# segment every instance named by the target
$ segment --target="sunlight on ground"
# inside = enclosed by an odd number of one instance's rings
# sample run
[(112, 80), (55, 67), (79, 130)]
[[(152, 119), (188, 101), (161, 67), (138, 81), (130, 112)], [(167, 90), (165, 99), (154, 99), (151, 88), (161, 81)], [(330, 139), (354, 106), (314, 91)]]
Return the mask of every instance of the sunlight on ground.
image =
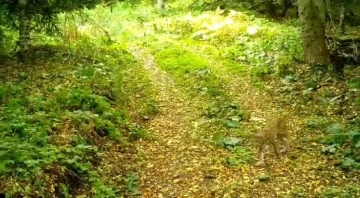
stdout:
[[(172, 1), (165, 12), (159, 13), (149, 0), (140, 4), (118, 3), (111, 8), (101, 5), (92, 10), (84, 10), (83, 15), (61, 14), (60, 21), (63, 39), (56, 45), (64, 45), (66, 50), (53, 53), (43, 54), (45, 63), (37, 63), (23, 72), (16, 68), (11, 68), (13, 74), (5, 69), (3, 74), (11, 80), (11, 75), (19, 76), (20, 80), (0, 87), (0, 99), (5, 105), (4, 127), (9, 123), (19, 136), (26, 134), (30, 141), (44, 142), (45, 132), (39, 135), (33, 131), (56, 130), (46, 137), (53, 141), (43, 147), (24, 141), (27, 147), (15, 150), (14, 159), (11, 163), (20, 164), (17, 152), (24, 156), (26, 166), (30, 167), (33, 175), (24, 182), (9, 174), (10, 180), (17, 186), (15, 190), (31, 194), (27, 186), (16, 185), (23, 182), (30, 186), (32, 179), (42, 181), (44, 175), (51, 172), (45, 182), (52, 194), (55, 188), (58, 194), (76, 193), (82, 196), (133, 197), (155, 198), (162, 197), (287, 197), (343, 197), (359, 194), (357, 170), (346, 171), (342, 170), (359, 164), (350, 156), (343, 161), (330, 154), (341, 150), (338, 136), (349, 142), (349, 137), (357, 137), (358, 133), (340, 125), (335, 110), (346, 114), (353, 113), (352, 106), (347, 109), (340, 103), (343, 96), (347, 100), (354, 99), (356, 91), (352, 90), (351, 94), (342, 93), (348, 82), (333, 80), (332, 76), (315, 70), (310, 76), (305, 66), (295, 62), (293, 57), (303, 57), (299, 25), (292, 21), (280, 23), (256, 17), (250, 12), (215, 9), (211, 11), (189, 11), (188, 7), (193, 1)], [(279, 114), (286, 111), (292, 140), (291, 151), (279, 161), (269, 149), (266, 168), (253, 166), (258, 157), (257, 144), (253, 136), (271, 118)], [(22, 165), (10, 170), (18, 174), (26, 174)], [(4, 138), (2, 146), (12, 147)], [(36, 35), (42, 41), (48, 38), (42, 35)], [(42, 184), (37, 184), (34, 188), (41, 188), (45, 191)], [(24, 154), (34, 150), (34, 156)], [(0, 171), (6, 170), (0, 161)], [(11, 137), (15, 144), (21, 140)], [(70, 185), (74, 177), (77, 185)], [(355, 79), (352, 85), (360, 84)], [(49, 144), (54, 151), (48, 149)]]

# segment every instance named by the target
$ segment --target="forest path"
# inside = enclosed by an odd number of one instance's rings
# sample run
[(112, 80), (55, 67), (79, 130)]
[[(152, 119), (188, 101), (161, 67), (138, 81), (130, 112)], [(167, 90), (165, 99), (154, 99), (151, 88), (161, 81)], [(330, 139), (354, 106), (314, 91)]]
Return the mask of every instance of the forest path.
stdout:
[[(216, 189), (222, 189), (219, 185), (223, 185), (224, 182), (219, 182), (225, 178), (229, 178), (234, 173), (220, 163), (214, 163), (214, 157), (221, 158), (227, 153), (209, 144), (202, 144), (191, 138), (192, 135), (196, 129), (195, 123), (200, 115), (197, 102), (190, 99), (188, 94), (177, 87), (169, 76), (158, 68), (152, 56), (139, 48), (132, 48), (131, 50), (135, 57), (142, 61), (145, 69), (149, 72), (153, 85), (158, 91), (157, 100), (159, 104), (160, 113), (150, 120), (148, 124), (148, 129), (152, 134), (155, 140), (147, 141), (140, 141), (137, 149), (143, 153), (144, 164), (140, 171), (140, 189), (144, 198), (161, 197), (218, 197), (220, 192)], [(216, 173), (216, 178), (211, 174), (214, 170)]]
[[(140, 190), (143, 198), (162, 197), (195, 197), (261, 197), (275, 197), (286, 192), (278, 186), (284, 184), (289, 185), (293, 177), (286, 176), (288, 171), (285, 163), (276, 163), (271, 159), (267, 159), (271, 167), (263, 168), (255, 167), (251, 164), (245, 164), (239, 167), (228, 167), (224, 161), (232, 154), (226, 150), (216, 147), (209, 143), (205, 143), (192, 138), (197, 132), (196, 124), (201, 118), (199, 109), (208, 101), (195, 100), (183, 89), (177, 86), (169, 74), (158, 68), (152, 55), (137, 47), (132, 47), (130, 50), (136, 58), (142, 62), (145, 70), (149, 73), (154, 88), (158, 90), (157, 100), (159, 104), (160, 112), (147, 123), (148, 130), (152, 133), (154, 140), (139, 141), (138, 147), (144, 162), (140, 171)], [(237, 76), (225, 77), (230, 80), (225, 88), (234, 98), (256, 117), (267, 118), (278, 111), (272, 104), (272, 98), (264, 92), (253, 89), (245, 76)], [(258, 183), (258, 177), (261, 173), (274, 177), (275, 182), (267, 183)], [(212, 68), (223, 75), (227, 75), (219, 63), (211, 62)], [(243, 122), (244, 130), (253, 130), (258, 123), (250, 122)], [(255, 147), (251, 146), (255, 153)], [(276, 177), (280, 176), (280, 180)]]
[[(268, 91), (264, 91), (263, 88), (254, 88), (249, 75), (232, 74), (219, 62), (215, 59), (199, 55), (209, 61), (210, 69), (226, 80), (225, 90), (233, 99), (236, 104), (241, 104), (243, 108), (251, 114), (251, 120), (242, 122), (242, 131), (253, 133), (264, 125), (257, 118), (267, 120), (281, 111), (287, 112), (287, 119), (290, 125), (292, 144), (290, 153), (280, 161), (274, 159), (271, 148), (266, 167), (255, 167), (251, 164), (245, 164), (235, 167), (226, 166), (226, 159), (233, 154), (225, 149), (218, 148), (207, 142), (198, 141), (197, 137), (193, 138), (199, 132), (196, 125), (201, 119), (200, 107), (210, 101), (195, 100), (183, 89), (177, 86), (169, 74), (159, 69), (155, 62), (154, 57), (145, 50), (133, 46), (130, 50), (136, 58), (142, 62), (145, 70), (149, 73), (154, 88), (158, 90), (157, 100), (159, 104), (160, 113), (150, 120), (147, 126), (155, 139), (140, 141), (137, 147), (143, 158), (143, 164), (140, 170), (140, 190), (143, 198), (162, 197), (195, 197), (287, 197), (296, 197), (304, 192), (311, 197), (316, 197), (318, 193), (332, 182), (337, 186), (342, 186), (348, 183), (353, 183), (357, 179), (343, 177), (341, 170), (325, 165), (329, 162), (326, 157), (319, 152), (319, 146), (311, 140), (311, 134), (305, 134), (302, 129), (305, 118), (298, 115), (290, 106), (284, 107), (281, 103), (282, 98), (277, 94), (276, 85), (270, 84), (265, 85)], [(256, 154), (256, 148), (249, 138), (247, 146)], [(270, 177), (270, 181), (264, 182), (258, 181), (262, 174)], [(209, 128), (210, 134), (217, 132)], [(339, 179), (334, 181), (330, 178), (335, 177)], [(199, 51), (193, 47), (192, 51)]]
[[(148, 128), (156, 140), (142, 141), (138, 144), (139, 151), (143, 153), (144, 164), (140, 172), (140, 189), (143, 198), (162, 197), (178, 198), (183, 197), (222, 197), (226, 198), (237, 197), (300, 197), (306, 195), (306, 197), (317, 197), (331, 185), (343, 188), (352, 184), (356, 184), (358, 177), (356, 173), (347, 176), (338, 168), (329, 164), (334, 163), (321, 153), (321, 147), (312, 131), (305, 129), (307, 118), (294, 110), (292, 102), (281, 94), (282, 85), (275, 79), (267, 81), (262, 81), (260, 87), (254, 86), (250, 72), (245, 69), (245, 73), (233, 72), (217, 55), (206, 53), (206, 43), (192, 45), (180, 39), (173, 39), (162, 36), (160, 44), (173, 45), (192, 52), (208, 63), (208, 69), (222, 82), (224, 86), (222, 91), (229, 95), (232, 101), (250, 114), (250, 120), (241, 121), (240, 133), (252, 134), (261, 128), (265, 122), (282, 112), (287, 114), (286, 119), (289, 123), (292, 142), (290, 152), (279, 161), (274, 157), (273, 150), (269, 149), (266, 159), (267, 167), (256, 167), (251, 163), (243, 163), (236, 166), (228, 166), (229, 158), (234, 157), (248, 157), (248, 153), (237, 153), (224, 149), (216, 147), (210, 142), (202, 141), (199, 135), (204, 131), (199, 130), (197, 125), (203, 121), (200, 109), (213, 101), (200, 98), (195, 99), (182, 87), (178, 87), (169, 74), (159, 69), (155, 62), (154, 57), (143, 48), (134, 47), (130, 49), (137, 59), (143, 62), (144, 68), (150, 75), (154, 88), (158, 90), (157, 98), (161, 112), (149, 121)], [(249, 148), (256, 156), (257, 152), (253, 141), (247, 136), (244, 144), (239, 146)], [(206, 138), (210, 139), (217, 132), (215, 126), (207, 129)], [(238, 134), (233, 134), (229, 131), (231, 136), (244, 138)], [(260, 181), (264, 176), (269, 179)], [(253, 154), (253, 158), (257, 159)]]

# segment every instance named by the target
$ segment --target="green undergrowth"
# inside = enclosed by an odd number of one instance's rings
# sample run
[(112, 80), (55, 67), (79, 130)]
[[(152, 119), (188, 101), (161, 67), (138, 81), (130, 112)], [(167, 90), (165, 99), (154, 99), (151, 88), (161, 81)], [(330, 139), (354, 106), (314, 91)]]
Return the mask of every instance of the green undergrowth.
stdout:
[[(0, 143), (0, 165), (1, 191), (10, 193), (13, 197), (29, 196), (40, 197), (51, 197), (55, 195), (61, 197), (69, 197), (75, 195), (82, 197), (117, 197), (134, 192), (134, 187), (130, 189), (126, 188), (126, 175), (120, 178), (115, 178), (106, 170), (109, 156), (109, 148), (120, 149), (127, 146), (131, 150), (130, 141), (149, 135), (140, 125), (133, 122), (128, 113), (131, 109), (130, 98), (138, 94), (143, 98), (149, 96), (149, 99), (138, 99), (139, 114), (149, 115), (154, 112), (150, 95), (151, 90), (147, 90), (147, 82), (145, 74), (138, 75), (145, 80), (134, 79), (127, 73), (136, 71), (139, 66), (132, 56), (121, 46), (115, 45), (101, 47), (88, 43), (78, 43), (63, 51), (52, 51), (51, 58), (47, 58), (51, 46), (47, 46), (48, 50), (43, 54), (40, 50), (37, 54), (37, 61), (33, 61), (30, 65), (17, 65), (17, 63), (9, 63), (10, 71), (7, 67), (2, 67), (0, 87), (0, 128), (1, 132)], [(116, 165), (122, 170), (126, 170), (126, 162), (120, 162), (124, 165)], [(114, 154), (121, 156), (122, 152)]]
[[(112, 13), (109, 8), (100, 6), (94, 10), (87, 11), (91, 20), (86, 24), (93, 26), (100, 26), (109, 32), (113, 39), (130, 42), (143, 40), (146, 45), (152, 45), (154, 36), (159, 40), (176, 38), (180, 42), (187, 40), (198, 41), (201, 47), (208, 46), (208, 49), (214, 48), (206, 52), (217, 58), (229, 71), (234, 73), (247, 71), (256, 78), (262, 78), (267, 75), (276, 73), (283, 77), (287, 74), (288, 68), (294, 65), (293, 57), (300, 59), (302, 56), (302, 49), (299, 26), (296, 21), (287, 21), (282, 24), (255, 17), (251, 12), (230, 11), (228, 10), (224, 12), (213, 10), (195, 14), (186, 12), (179, 12), (184, 6), (192, 2), (176, 2), (169, 2), (165, 15), (159, 15), (154, 6), (150, 2), (136, 3), (132, 4), (126, 3), (120, 3), (112, 6)], [(124, 20), (116, 21), (102, 20), (111, 18), (121, 18)], [(188, 43), (190, 49), (195, 42)], [(191, 51), (196, 55), (198, 51)]]
[[(203, 130), (198, 131), (195, 138), (199, 138), (203, 141), (209, 141), (213, 144), (212, 136), (218, 133), (224, 135), (224, 138), (228, 138), (234, 136), (244, 136), (241, 124), (241, 122), (249, 118), (247, 112), (233, 102), (223, 86), (225, 81), (212, 71), (208, 61), (198, 54), (196, 54), (177, 45), (167, 43), (166, 48), (160, 45), (156, 45), (160, 48), (152, 51), (155, 53), (155, 59), (160, 68), (171, 74), (179, 85), (183, 87), (191, 93), (193, 97), (206, 101), (206, 106), (202, 107), (202, 116), (209, 121), (201, 124), (201, 128)], [(240, 165), (252, 161), (251, 152), (245, 149), (245, 150), (240, 151), (240, 147), (230, 151), (234, 154), (228, 159), (229, 166)], [(241, 155), (245, 153), (245, 156), (249, 156), (248, 161)], [(246, 160), (244, 162), (240, 160), (240, 158)]]
[[(232, 11), (223, 12), (219, 11), (208, 11), (198, 15), (189, 13), (169, 18), (165, 17), (156, 19), (156, 21), (149, 21), (148, 23), (155, 25), (156, 29), (151, 31), (157, 34), (164, 34), (164, 36), (176, 38), (179, 40), (190, 40), (199, 41), (201, 46), (200, 50), (204, 53), (209, 53), (223, 62), (222, 64), (228, 68), (230, 72), (243, 72), (246, 67), (250, 74), (262, 78), (269, 74), (278, 74), (281, 76), (285, 75), (288, 68), (294, 65), (294, 57), (298, 58), (302, 57), (302, 49), (299, 26), (297, 22), (291, 21), (285, 22), (285, 24), (281, 24), (264, 19), (258, 18), (247, 12)], [(190, 48), (194, 45), (194, 42), (187, 42)], [(203, 51), (206, 47), (209, 51)]]
[[(340, 197), (347, 198), (356, 197), (358, 196), (360, 192), (360, 188), (358, 186), (352, 185), (347, 185), (343, 187), (338, 187), (334, 186), (325, 188), (322, 192), (317, 195), (317, 197), (323, 198)], [(298, 197), (297, 195), (296, 197)]]
[(156, 115), (159, 111), (157, 104), (158, 102), (155, 100), (157, 92), (154, 89), (151, 80), (148, 75), (148, 73), (144, 70), (142, 65), (138, 63), (132, 64), (127, 64), (121, 72), (122, 78), (122, 84), (124, 92), (123, 95), (123, 99), (122, 104), (127, 107), (127, 111), (130, 116), (138, 122), (142, 122), (152, 118), (152, 116)]
[(285, 105), (292, 105), (298, 114), (306, 118), (303, 125), (304, 133), (298, 134), (303, 141), (311, 141), (319, 143), (320, 152), (335, 163), (330, 164), (343, 170), (348, 171), (354, 169), (359, 169), (360, 160), (359, 156), (360, 152), (360, 132), (359, 134), (360, 124), (358, 115), (359, 109), (359, 96), (358, 92), (359, 86), (358, 80), (359, 70), (356, 68), (347, 67), (341, 79), (326, 67), (298, 66), (297, 71), (293, 72), (292, 77), (283, 79), (282, 86), (278, 88), (279, 92), (278, 94), (279, 102)]
[(188, 89), (191, 93), (195, 94), (199, 94), (208, 98), (226, 98), (228, 97), (223, 90), (223, 82), (213, 73), (209, 67), (208, 63), (196, 54), (181, 47), (169, 44), (168, 46), (161, 46), (161, 49), (157, 49), (153, 50), (155, 57), (156, 62), (160, 68), (166, 71), (172, 75), (178, 84)]
[[(211, 121), (204, 124), (206, 128), (212, 127), (211, 131), (220, 132), (225, 136), (249, 137), (249, 132), (244, 132), (240, 123), (249, 118), (241, 108), (232, 101), (223, 85), (233, 79), (229, 78), (244, 75), (253, 76), (254, 84), (260, 88), (264, 86), (262, 80), (271, 75), (277, 75), (285, 79), (291, 79), (294, 65), (294, 57), (301, 57), (302, 50), (299, 27), (295, 22), (288, 22), (281, 24), (257, 18), (248, 13), (243, 12), (227, 11), (223, 13), (216, 11), (211, 11), (200, 14), (185, 14), (172, 17), (160, 17), (153, 21), (149, 20), (148, 23), (157, 26), (154, 30), (150, 24), (149, 34), (142, 39), (142, 45), (150, 47), (155, 56), (158, 65), (164, 70), (173, 75), (179, 84), (194, 91), (195, 95), (202, 95), (209, 99), (208, 105), (203, 110), (203, 115)], [(209, 140), (214, 133), (204, 132), (204, 137)], [(214, 113), (220, 116), (209, 115)], [(230, 107), (235, 105), (237, 108)], [(240, 110), (242, 113), (235, 112)], [(224, 111), (228, 113), (220, 113)]]
[(307, 120), (305, 124), (306, 130), (310, 130), (314, 140), (322, 145), (321, 150), (322, 153), (332, 159), (336, 159), (334, 165), (339, 167), (348, 172), (351, 168), (360, 169), (360, 160), (359, 156), (360, 152), (360, 132), (358, 124), (342, 122), (339, 119), (335, 120), (326, 119), (323, 117), (315, 117)]

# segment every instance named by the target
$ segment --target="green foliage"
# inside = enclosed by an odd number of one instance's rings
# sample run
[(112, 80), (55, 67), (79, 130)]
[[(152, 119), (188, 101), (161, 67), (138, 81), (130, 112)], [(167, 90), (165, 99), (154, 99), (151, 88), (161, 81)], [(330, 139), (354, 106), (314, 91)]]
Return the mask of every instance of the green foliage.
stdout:
[[(68, 0), (45, 1), (37, 0), (33, 0), (31, 1), (26, 1), (27, 5), (27, 11), (31, 18), (35, 21), (34, 26), (34, 30), (45, 30), (50, 33), (50, 32), (54, 33), (54, 29), (56, 29), (56, 18), (58, 13), (65, 12), (70, 12), (76, 10), (82, 9), (86, 7), (90, 8), (94, 8), (98, 4), (102, 2), (102, 0), (81, 0), (76, 2)], [(0, 6), (3, 15), (6, 21), (17, 21), (18, 17), (18, 5), (17, 1), (11, 0), (5, 0), (0, 2)]]
[[(161, 68), (178, 77), (184, 75), (193, 73), (197, 71), (197, 70), (206, 69), (208, 66), (206, 62), (200, 58), (195, 54), (189, 51), (182, 49), (178, 46), (170, 46), (166, 48), (157, 53), (156, 53), (155, 57), (157, 61), (157, 62)], [(178, 58), (181, 57), (183, 58)]]
[(341, 167), (346, 170), (353, 168), (360, 169), (360, 163), (358, 162), (354, 159), (350, 157), (348, 157), (343, 160), (342, 161)]
[(218, 146), (222, 148), (225, 148), (231, 152), (230, 156), (226, 158), (226, 164), (231, 167), (248, 164), (252, 163), (254, 160), (254, 155), (250, 149), (246, 147), (242, 146), (239, 146), (242, 144), (243, 140), (239, 138), (233, 137), (224, 137), (221, 132), (218, 132), (213, 135), (212, 139), (214, 143)]
[(16, 97), (23, 91), (21, 86), (17, 85), (15, 85), (15, 83), (8, 82), (6, 83), (2, 83), (0, 86), (0, 99), (1, 103), (5, 103), (9, 101), (11, 98)]
[[(32, 180), (39, 176), (39, 171), (41, 172), (45, 171), (55, 165), (58, 166), (63, 166), (76, 172), (82, 177), (86, 175), (86, 172), (92, 169), (89, 156), (95, 158), (99, 154), (96, 147), (89, 145), (79, 144), (73, 147), (69, 147), (43, 146), (30, 141), (26, 141), (15, 136), (8, 136), (2, 135), (1, 140), (1, 149), (3, 150), (0, 154), (1, 161), (0, 170), (2, 175), (16, 176), (16, 180), (24, 182)], [(41, 186), (33, 186), (33, 190)], [(37, 138), (49, 139), (44, 136)], [(15, 189), (20, 191), (23, 189)]]
[[(16, 39), (15, 38), (15, 32), (12, 31), (7, 28), (7, 26), (9, 26), (8, 22), (4, 21), (4, 17), (2, 15), (1, 10), (1, 6), (0, 9), (0, 55), (6, 55), (10, 54), (11, 50), (14, 48)], [(1, 59), (4, 57), (0, 57)]]
[(343, 188), (335, 187), (329, 187), (324, 190), (323, 191), (320, 195), (319, 197), (324, 198), (340, 197), (343, 198), (350, 198), (358, 196), (358, 195), (360, 192), (360, 188), (356, 186), (349, 185)]
[(195, 1), (188, 7), (194, 10), (199, 11), (212, 10), (216, 9), (217, 6), (222, 3), (222, 1), (208, 0), (197, 0), (199, 1)]
[(360, 89), (360, 78), (353, 78), (349, 80), (348, 83), (349, 87), (355, 89)]
[(182, 48), (181, 46), (172, 45), (165, 47), (165, 49), (154, 49), (155, 59), (158, 65), (164, 70), (168, 72), (173, 75), (180, 84), (187, 88), (191, 88), (195, 90), (202, 95), (209, 97), (226, 97), (225, 93), (222, 90), (222, 81), (213, 73), (209, 67), (208, 63), (203, 59), (198, 56), (194, 53)]
[(293, 29), (286, 29), (279, 27), (279, 30), (268, 29), (258, 38), (252, 38), (249, 36), (243, 36), (237, 41), (235, 45), (231, 45), (225, 52), (227, 58), (241, 62), (245, 62), (249, 65), (252, 72), (255, 76), (262, 76), (273, 73), (281, 74), (284, 73), (284, 65), (288, 65), (292, 63), (292, 56), (300, 56), (301, 48), (300, 44), (299, 30), (295, 28)]
[(108, 198), (112, 198), (120, 196), (120, 194), (119, 190), (115, 189), (104, 184), (104, 183), (100, 178), (97, 173), (96, 171), (90, 173), (91, 177), (90, 181), (92, 182), (92, 186), (94, 190), (97, 193), (93, 196), (96, 198), (104, 198), (102, 197)]
[(149, 132), (139, 125), (135, 124), (133, 124), (129, 126), (129, 133), (132, 139), (136, 140), (139, 139), (143, 138), (144, 139), (150, 138), (150, 136)]
[(250, 4), (248, 1), (241, 1), (241, 2), (234, 0), (196, 0), (198, 1), (193, 1), (193, 3), (188, 7), (195, 11), (199, 11), (214, 10), (219, 6), (226, 9), (235, 9), (237, 10), (247, 8), (251, 5)]
[(300, 186), (299, 186), (295, 187), (295, 188), (291, 190), (290, 195), (289, 197), (298, 198), (305, 198), (306, 196), (304, 188)]
[(316, 118), (311, 118), (306, 121), (305, 126), (306, 127), (310, 129), (316, 129), (321, 130), (328, 127), (328, 126), (332, 124), (332, 121), (326, 118), (322, 117), (314, 117)]
[(358, 129), (354, 129), (349, 131), (339, 124), (333, 124), (327, 128), (328, 135), (323, 139), (323, 143), (326, 144), (322, 149), (322, 152), (326, 154), (334, 154), (338, 153), (345, 157), (341, 162), (341, 167), (345, 170), (352, 168), (360, 169), (360, 165), (358, 155), (360, 151), (360, 133)]
[[(4, 175), (12, 176), (16, 175), (18, 181), (24, 181), (36, 179), (38, 171), (44, 171), (55, 164), (59, 166), (65, 166), (79, 173), (79, 177), (86, 177), (88, 171), (93, 169), (91, 164), (92, 158), (96, 158), (98, 154), (96, 146), (81, 143), (77, 143), (74, 147), (58, 146), (52, 145), (50, 139), (54, 130), (62, 130), (59, 126), (64, 119), (70, 118), (75, 126), (74, 130), (80, 130), (84, 125), (89, 124), (92, 119), (95, 124), (95, 130), (99, 133), (105, 131), (109, 131), (109, 136), (115, 139), (122, 135), (114, 123), (122, 123), (125, 118), (117, 117), (113, 108), (101, 97), (93, 95), (88, 92), (74, 90), (69, 92), (59, 103), (55, 102), (57, 97), (47, 99), (37, 96), (32, 95), (28, 96), (18, 95), (11, 99), (2, 96), (3, 101), (8, 101), (2, 107), (2, 118), (0, 122), (0, 128), (2, 132), (0, 140), (1, 149), (0, 156), (2, 162), (0, 165), (0, 172)], [(42, 185), (38, 186), (34, 186), (33, 190)], [(17, 93), (9, 91), (5, 93)], [(15, 89), (8, 89), (13, 91)], [(21, 191), (23, 189), (16, 189)]]
[(127, 173), (125, 178), (124, 179), (125, 185), (126, 183), (127, 189), (129, 194), (134, 196), (135, 195), (140, 195), (139, 186), (139, 177), (137, 173), (133, 172), (128, 172), (130, 173)]
[(254, 160), (254, 155), (252, 151), (249, 148), (241, 146), (236, 146), (232, 151), (232, 152), (231, 156), (226, 159), (226, 164), (231, 167), (244, 165), (252, 163)]
[[(35, 67), (18, 71), (16, 67), (11, 75), (15, 75), (20, 77), (14, 80), (11, 76), (0, 83), (0, 130), (2, 131), (0, 141), (0, 174), (4, 180), (9, 181), (2, 190), (26, 196), (43, 197), (49, 197), (54, 195), (68, 197), (80, 189), (85, 190), (87, 195), (94, 197), (121, 197), (119, 186), (115, 187), (105, 180), (98, 169), (102, 158), (101, 149), (106, 145), (124, 143), (128, 141), (149, 136), (148, 132), (138, 125), (131, 122), (126, 112), (126, 106), (120, 103), (127, 104), (129, 99), (124, 96), (124, 75), (126, 70), (134, 64), (134, 58), (120, 47), (114, 46), (99, 47), (88, 41), (83, 42), (70, 47), (72, 56), (65, 58), (59, 55), (63, 51), (55, 51), (50, 60), (42, 60), (46, 63), (34, 63)], [(93, 54), (86, 53), (87, 50)], [(21, 183), (25, 185), (15, 185)], [(55, 193), (51, 190), (55, 188)]]
[(220, 132), (218, 132), (214, 134), (212, 139), (217, 146), (231, 150), (236, 146), (242, 142), (242, 140), (238, 138), (234, 137), (223, 137), (222, 133)]
[[(254, 18), (254, 16), (245, 14), (241, 12), (230, 11), (226, 16), (215, 11), (211, 14), (203, 14), (199, 16), (193, 16), (190, 14), (185, 17), (170, 21), (170, 25), (174, 24), (176, 32), (170, 32), (176, 34), (183, 35), (184, 32), (189, 33), (193, 32), (191, 38), (196, 40), (207, 41), (218, 47), (218, 51), (225, 63), (229, 62), (234, 64), (224, 64), (234, 71), (238, 70), (239, 65), (247, 65), (255, 76), (263, 76), (274, 73), (284, 76), (293, 64), (293, 57), (302, 57), (302, 50), (300, 34), (300, 30), (297, 25), (292, 27), (281, 25), (264, 20)], [(184, 27), (175, 24), (186, 24)], [(201, 4), (202, 1), (195, 1)], [(166, 30), (172, 29), (168, 27)], [(160, 26), (163, 23), (159, 22)]]
[(240, 128), (240, 122), (244, 120), (248, 119), (248, 115), (245, 111), (240, 109), (237, 105), (233, 104), (224, 103), (218, 102), (220, 103), (214, 103), (205, 108), (202, 114), (207, 117), (217, 122), (221, 122), (226, 128)]
[(270, 74), (275, 73), (282, 76), (287, 74), (293, 65), (293, 57), (302, 57), (302, 48), (300, 34), (300, 30), (297, 25), (293, 26), (286, 26), (260, 19), (257, 19), (250, 15), (239, 12), (235, 12), (231, 11), (228, 15), (221, 15), (215, 12), (213, 15), (202, 15), (193, 19), (189, 19), (190, 23), (194, 28), (195, 32), (192, 37), (196, 40), (198, 36), (203, 40), (208, 40), (214, 45), (219, 47), (219, 52), (225, 63), (229, 62), (233, 64), (223, 64), (233, 71), (237, 71), (240, 67), (245, 65), (250, 68), (251, 73), (256, 77), (261, 77)]
[(334, 144), (336, 143), (342, 145), (346, 143), (352, 143), (355, 147), (358, 143), (359, 140), (360, 142), (360, 132), (357, 130), (345, 131), (343, 127), (339, 124), (334, 124), (330, 126), (329, 126), (327, 130), (328, 134), (327, 139), (324, 141), (327, 143)]

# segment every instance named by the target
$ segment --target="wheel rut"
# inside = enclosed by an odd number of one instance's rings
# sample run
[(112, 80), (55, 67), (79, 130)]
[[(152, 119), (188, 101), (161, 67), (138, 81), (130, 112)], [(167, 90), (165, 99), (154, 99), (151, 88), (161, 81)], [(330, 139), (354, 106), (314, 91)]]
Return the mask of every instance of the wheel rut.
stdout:
[(211, 159), (215, 156), (223, 157), (224, 152), (210, 145), (201, 144), (190, 137), (196, 129), (196, 120), (200, 117), (200, 113), (197, 107), (197, 102), (192, 100), (187, 93), (177, 87), (172, 79), (164, 72), (157, 67), (153, 57), (140, 49), (135, 48), (131, 48), (133, 55), (143, 62), (144, 69), (148, 71), (154, 87), (158, 90), (157, 100), (159, 104), (160, 113), (150, 120), (147, 126), (155, 139), (148, 141), (139, 141), (137, 146), (139, 151), (143, 153), (144, 163), (140, 171), (140, 189), (143, 197), (213, 197), (216, 184), (221, 177), (212, 177), (209, 172), (216, 170), (217, 173), (225, 177), (230, 173), (227, 168), (217, 163), (213, 163)]

